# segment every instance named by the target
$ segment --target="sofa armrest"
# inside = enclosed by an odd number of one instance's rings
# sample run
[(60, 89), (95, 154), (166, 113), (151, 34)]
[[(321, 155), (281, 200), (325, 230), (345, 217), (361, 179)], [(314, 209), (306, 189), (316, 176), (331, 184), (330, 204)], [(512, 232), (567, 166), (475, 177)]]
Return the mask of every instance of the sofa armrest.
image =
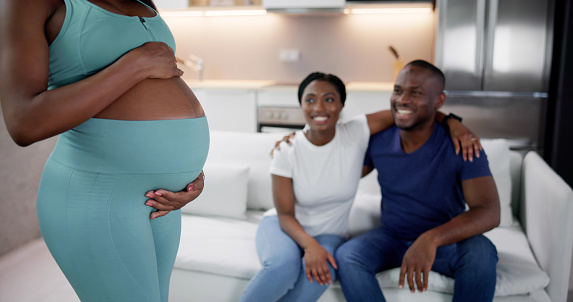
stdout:
[(573, 191), (545, 162), (536, 152), (529, 152), (525, 157), (523, 163), (523, 173), (520, 218), (532, 249), (540, 266), (550, 276), (550, 282), (547, 288), (547, 292), (553, 301), (565, 301), (568, 293), (569, 278), (573, 243)]

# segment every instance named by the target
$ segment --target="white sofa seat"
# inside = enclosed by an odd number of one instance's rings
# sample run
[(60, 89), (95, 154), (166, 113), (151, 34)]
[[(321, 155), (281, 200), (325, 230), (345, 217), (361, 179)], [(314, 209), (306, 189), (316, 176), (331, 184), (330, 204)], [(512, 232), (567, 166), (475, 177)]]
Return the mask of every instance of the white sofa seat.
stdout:
[(181, 241), (175, 265), (179, 269), (194, 270), (214, 274), (219, 274), (231, 277), (240, 278), (249, 280), (261, 267), (257, 254), (255, 244), (255, 239), (257, 224), (252, 222), (234, 219), (217, 218), (183, 215), (182, 220), (182, 230)]
[[(270, 162), (269, 150), (282, 135), (274, 134), (219, 133), (214, 131), (211, 136), (211, 148), (206, 167), (206, 187), (204, 193), (195, 201), (183, 209), (181, 242), (175, 265), (171, 285), (170, 301), (237, 301), (251, 277), (261, 268), (255, 246), (256, 229), (264, 211), (272, 206), (268, 166)], [(499, 260), (495, 302), (528, 301), (565, 301), (573, 241), (573, 225), (569, 217), (573, 217), (573, 192), (543, 161), (536, 153), (530, 153), (524, 159), (519, 153), (493, 149), (501, 144), (492, 144), (485, 139), (484, 144), (491, 164), (508, 165), (506, 180), (499, 176), (497, 166), (494, 175), (500, 195), (506, 195), (505, 224), (485, 234), (497, 247)], [(377, 277), (388, 301), (451, 301), (454, 280), (435, 273), (430, 274), (429, 292), (411, 294), (407, 289), (397, 289), (399, 268), (378, 273)], [(377, 226), (380, 218), (380, 193), (375, 174), (361, 180), (358, 193), (350, 214), (350, 234), (355, 235)], [(318, 301), (345, 301), (339, 285), (335, 282)], [(529, 236), (531, 232), (536, 236), (534, 241)]]
[[(255, 246), (256, 223), (242, 220), (183, 215), (181, 244), (175, 266), (179, 269), (248, 280), (261, 269)], [(547, 286), (550, 278), (539, 267), (529, 247), (528, 241), (519, 222), (515, 221), (510, 227), (499, 227), (485, 234), (494, 244), (498, 250), (499, 261), (496, 292), (496, 296), (508, 296), (523, 293), (532, 293)], [(454, 280), (431, 271), (429, 290), (442, 293), (453, 293)], [(397, 288), (399, 276), (399, 268), (378, 273), (378, 280), (382, 289)], [(537, 301), (551, 301), (546, 293), (542, 289)]]

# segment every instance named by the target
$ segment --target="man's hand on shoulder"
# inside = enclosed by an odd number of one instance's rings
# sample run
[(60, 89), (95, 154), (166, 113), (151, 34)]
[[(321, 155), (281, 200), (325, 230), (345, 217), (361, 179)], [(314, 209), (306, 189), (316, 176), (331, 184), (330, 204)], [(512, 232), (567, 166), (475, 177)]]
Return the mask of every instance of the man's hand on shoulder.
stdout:
[(273, 154), (275, 150), (281, 151), (280, 150), (280, 145), (282, 142), (286, 142), (287, 144), (292, 145), (292, 144), (291, 140), (294, 139), (295, 135), (295, 132), (293, 132), (289, 134), (285, 136), (284, 136), (282, 140), (278, 141), (275, 143), (275, 147), (271, 150), (270, 154), (271, 158), (273, 158)]

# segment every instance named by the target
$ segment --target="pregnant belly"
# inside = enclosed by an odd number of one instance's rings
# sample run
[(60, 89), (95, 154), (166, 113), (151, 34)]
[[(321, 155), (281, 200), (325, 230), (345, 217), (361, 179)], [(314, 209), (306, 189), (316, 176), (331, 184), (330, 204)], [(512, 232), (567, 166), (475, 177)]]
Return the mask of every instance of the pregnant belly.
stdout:
[(175, 77), (170, 79), (147, 79), (140, 82), (95, 116), (95, 118), (125, 120), (155, 120), (195, 118), (205, 116), (204, 112), (198, 100), (186, 83), (180, 77)]

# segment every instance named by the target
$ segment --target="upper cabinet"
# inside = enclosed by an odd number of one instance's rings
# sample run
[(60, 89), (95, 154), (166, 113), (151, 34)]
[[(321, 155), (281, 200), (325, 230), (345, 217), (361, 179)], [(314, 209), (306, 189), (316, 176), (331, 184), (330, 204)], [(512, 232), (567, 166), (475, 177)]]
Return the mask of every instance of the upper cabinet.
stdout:
[(154, 2), (158, 8), (162, 10), (185, 9), (192, 7), (219, 7), (223, 6), (227, 7), (238, 6), (262, 6), (262, 0), (154, 0)]
[(193, 7), (202, 6), (250, 6), (252, 5), (257, 6), (261, 6), (262, 4), (262, 0), (189, 0), (189, 6)]
[(185, 9), (189, 7), (189, 0), (153, 0), (154, 4), (156, 5), (158, 9), (162, 10), (181, 9)]
[(302, 9), (325, 8), (343, 8), (347, 0), (262, 0), (262, 4), (264, 8), (271, 9)]
[(162, 10), (182, 10), (190, 8), (203, 9), (208, 9), (220, 7), (234, 9), (251, 9), (250, 6), (257, 6), (273, 12), (284, 12), (289, 13), (296, 12), (333, 11), (338, 11), (342, 12), (346, 5), (356, 6), (357, 5), (368, 7), (374, 5), (374, 6), (387, 4), (389, 3), (393, 5), (407, 3), (433, 3), (433, 0), (378, 0), (374, 1), (362, 0), (359, 1), (355, 0), (153, 0), (157, 7)]

